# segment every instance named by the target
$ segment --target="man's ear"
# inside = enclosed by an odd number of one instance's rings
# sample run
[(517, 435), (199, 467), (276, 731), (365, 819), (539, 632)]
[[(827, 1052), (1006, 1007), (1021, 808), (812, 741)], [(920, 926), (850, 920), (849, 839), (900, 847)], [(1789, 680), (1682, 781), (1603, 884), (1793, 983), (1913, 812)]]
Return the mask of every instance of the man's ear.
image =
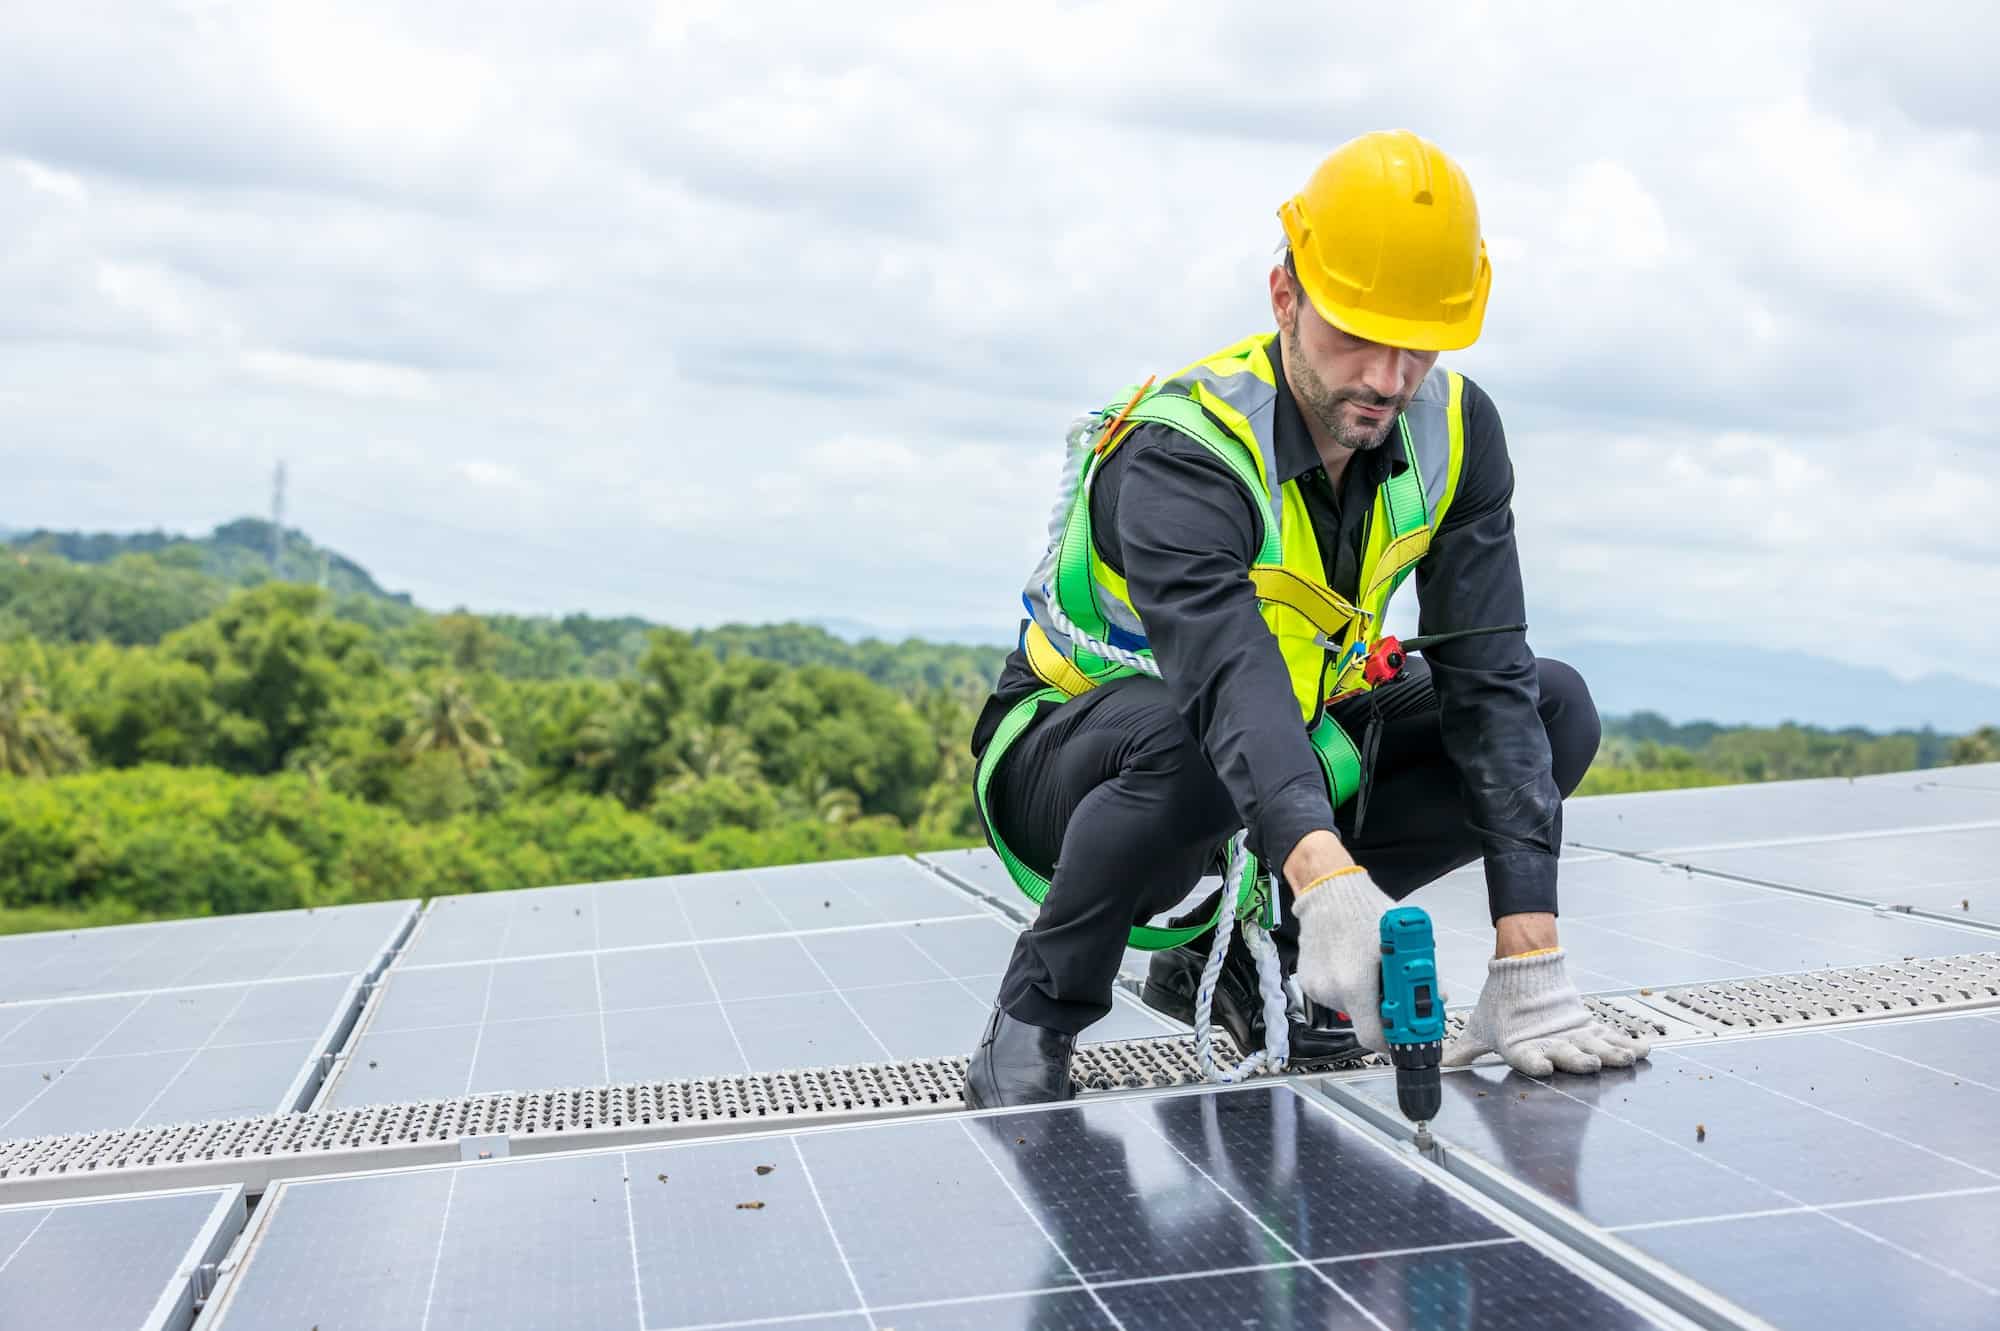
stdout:
[(1280, 330), (1289, 333), (1297, 315), (1297, 290), (1282, 263), (1272, 266), (1269, 277), (1270, 298), (1275, 323)]

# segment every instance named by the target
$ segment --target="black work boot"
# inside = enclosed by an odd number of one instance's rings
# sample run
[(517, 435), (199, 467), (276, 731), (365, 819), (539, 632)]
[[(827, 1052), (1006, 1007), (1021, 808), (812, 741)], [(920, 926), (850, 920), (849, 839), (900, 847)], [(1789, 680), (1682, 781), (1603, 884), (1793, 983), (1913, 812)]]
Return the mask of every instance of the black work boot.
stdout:
[(987, 1108), (1064, 1101), (1074, 1097), (1070, 1066), (1076, 1037), (1019, 1021), (1006, 1013), (996, 1002), (982, 1038), (970, 1058), (965, 1078), (964, 1099), (968, 1108)]
[[(1294, 992), (1290, 1004), (1288, 1070), (1320, 1070), (1360, 1060), (1368, 1052), (1357, 1042), (1346, 1016)], [(1265, 1048), (1264, 1021), (1255, 960), (1240, 940), (1233, 940), (1215, 989), (1212, 1018), (1226, 1029), (1244, 1054)], [(1186, 945), (1153, 954), (1142, 993), (1145, 1004), (1183, 1023), (1193, 1024), (1196, 997), (1207, 954)]]

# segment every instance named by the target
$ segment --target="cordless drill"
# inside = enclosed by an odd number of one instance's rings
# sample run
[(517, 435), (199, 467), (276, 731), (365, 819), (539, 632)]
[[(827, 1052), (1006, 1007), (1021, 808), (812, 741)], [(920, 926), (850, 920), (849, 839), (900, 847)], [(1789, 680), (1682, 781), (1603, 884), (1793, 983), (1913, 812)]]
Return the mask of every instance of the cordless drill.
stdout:
[(1395, 1070), (1400, 1111), (1416, 1125), (1416, 1146), (1426, 1151), (1433, 1145), (1428, 1125), (1441, 1109), (1440, 1065), (1445, 1028), (1444, 1001), (1438, 992), (1433, 931), (1427, 912), (1407, 905), (1385, 912), (1380, 921), (1382, 995), (1380, 1013)]

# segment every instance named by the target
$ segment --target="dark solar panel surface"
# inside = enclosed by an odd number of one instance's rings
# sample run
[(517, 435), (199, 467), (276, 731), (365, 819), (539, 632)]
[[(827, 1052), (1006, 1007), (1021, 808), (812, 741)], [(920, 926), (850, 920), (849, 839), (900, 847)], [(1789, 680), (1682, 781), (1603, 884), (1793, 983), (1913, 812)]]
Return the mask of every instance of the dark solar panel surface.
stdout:
[[(1430, 1327), (1455, 1319), (1478, 1327), (1619, 1328), (1653, 1323), (1286, 1087), (1268, 1086), (1008, 1115), (906, 1122), (867, 1128), (282, 1186), (219, 1312), (220, 1328), (362, 1323), (437, 1328), (609, 1325), (666, 1329), (799, 1317), (834, 1326), (842, 1314), (874, 1327), (982, 1326), (1201, 1327), (1237, 1324)], [(358, 1278), (395, 1262), (389, 1280)]]

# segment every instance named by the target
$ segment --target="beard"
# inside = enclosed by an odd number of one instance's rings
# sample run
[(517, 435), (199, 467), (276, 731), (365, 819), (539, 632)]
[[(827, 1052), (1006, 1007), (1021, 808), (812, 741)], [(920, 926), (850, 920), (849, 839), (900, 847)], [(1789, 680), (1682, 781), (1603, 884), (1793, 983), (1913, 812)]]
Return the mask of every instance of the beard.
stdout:
[[(1283, 336), (1282, 351), (1299, 407), (1313, 419), (1339, 447), (1355, 452), (1374, 450), (1386, 443), (1403, 408), (1407, 405), (1407, 398), (1385, 397), (1363, 387), (1332, 389), (1300, 352), (1295, 327)], [(1390, 410), (1379, 425), (1351, 417), (1342, 409), (1349, 403), (1367, 407), (1386, 407)]]

